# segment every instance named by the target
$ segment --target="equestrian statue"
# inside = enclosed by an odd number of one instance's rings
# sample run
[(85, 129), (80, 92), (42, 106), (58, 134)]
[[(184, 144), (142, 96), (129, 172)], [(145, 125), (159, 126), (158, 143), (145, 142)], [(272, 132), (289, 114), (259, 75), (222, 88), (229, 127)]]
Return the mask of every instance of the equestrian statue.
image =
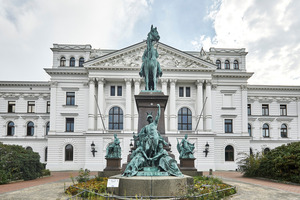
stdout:
[(141, 77), (145, 77), (145, 90), (148, 91), (157, 91), (156, 87), (158, 78), (162, 76), (162, 73), (160, 65), (157, 59), (159, 55), (157, 51), (158, 50), (154, 48), (154, 43), (159, 41), (160, 37), (158, 33), (157, 28), (153, 28), (153, 25), (151, 25), (151, 29), (147, 37), (147, 47), (143, 54), (142, 61), (142, 65), (139, 74)]

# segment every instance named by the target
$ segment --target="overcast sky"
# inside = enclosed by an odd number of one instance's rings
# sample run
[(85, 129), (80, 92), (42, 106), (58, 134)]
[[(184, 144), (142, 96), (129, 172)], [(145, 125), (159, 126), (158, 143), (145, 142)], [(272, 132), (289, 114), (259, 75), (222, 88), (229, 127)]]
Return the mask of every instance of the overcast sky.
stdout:
[(40, 0), (0, 0), (0, 48), (1, 66), (0, 80), (13, 80), (17, 81), (24, 80), (49, 80), (49, 76), (42, 69), (52, 67), (52, 53), (50, 49), (54, 43), (75, 44), (91, 44), (93, 48), (112, 49), (120, 49), (139, 42), (145, 39), (152, 23), (156, 27), (161, 37), (161, 42), (182, 50), (200, 50), (202, 45), (206, 51), (211, 47), (232, 48), (245, 48), (248, 53), (246, 65), (248, 72), (255, 72), (254, 76), (249, 80), (249, 84), (296, 85), (300, 85), (300, 0), (294, 0), (172, 0), (50, 0), (46, 1)]

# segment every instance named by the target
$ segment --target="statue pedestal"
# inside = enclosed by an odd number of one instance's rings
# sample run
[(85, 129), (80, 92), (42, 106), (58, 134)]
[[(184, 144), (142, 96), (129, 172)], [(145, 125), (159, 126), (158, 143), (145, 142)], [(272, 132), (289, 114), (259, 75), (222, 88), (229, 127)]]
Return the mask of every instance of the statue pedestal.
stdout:
[(106, 158), (107, 162), (106, 168), (103, 171), (103, 176), (107, 177), (119, 174), (121, 174), (121, 160), (123, 159), (119, 158)]
[(119, 187), (114, 189), (114, 194), (121, 196), (126, 196), (127, 198), (140, 199), (140, 197), (136, 197), (136, 195), (145, 197), (143, 198), (151, 197), (155, 199), (164, 197), (164, 199), (169, 197), (180, 196), (187, 194), (188, 186), (193, 184), (193, 178), (189, 176), (180, 177), (170, 176), (144, 176), (124, 177), (120, 175), (116, 175), (109, 178), (115, 179), (119, 179)]
[(147, 112), (152, 112), (153, 120), (156, 117), (158, 109), (157, 104), (160, 104), (161, 109), (161, 113), (160, 118), (157, 129), (160, 133), (161, 134), (165, 134), (165, 118), (164, 114), (166, 107), (168, 99), (168, 95), (164, 95), (163, 92), (155, 91), (156, 92), (151, 92), (142, 91), (139, 95), (135, 95), (135, 98), (138, 112), (139, 116), (138, 121), (138, 133), (144, 126), (148, 125), (147, 118)]
[(202, 175), (202, 172), (197, 172), (197, 170), (194, 165), (194, 162), (196, 158), (181, 158), (180, 161), (180, 169), (182, 173), (186, 175), (193, 176)]

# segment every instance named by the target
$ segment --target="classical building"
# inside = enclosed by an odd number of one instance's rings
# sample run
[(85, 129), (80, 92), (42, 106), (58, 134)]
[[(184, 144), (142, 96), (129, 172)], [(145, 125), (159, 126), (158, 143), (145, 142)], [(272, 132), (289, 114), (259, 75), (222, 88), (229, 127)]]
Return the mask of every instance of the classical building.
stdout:
[[(146, 42), (141, 42), (119, 50), (112, 50), (92, 49), (91, 45), (76, 45), (54, 44), (52, 49), (53, 55), (53, 66), (43, 70), (51, 76), (50, 82), (34, 82), (0, 81), (0, 141), (6, 144), (17, 144), (39, 153), (41, 157), (41, 162), (47, 163), (47, 168), (51, 170), (77, 170), (81, 168), (87, 168), (91, 170), (102, 170), (106, 167), (105, 153), (106, 147), (113, 139), (113, 134), (117, 133), (121, 143), (122, 155), (122, 163), (126, 162), (132, 142), (133, 134), (138, 132), (138, 115), (134, 96), (145, 88), (144, 80), (140, 78), (138, 73), (142, 62), (142, 55), (146, 47)], [(253, 153), (267, 151), (281, 145), (300, 140), (300, 86), (282, 86), (248, 85), (247, 81), (254, 74), (246, 71), (246, 58), (247, 52), (243, 49), (211, 48), (206, 53), (205, 50), (184, 52), (162, 43), (158, 43), (159, 61), (164, 75), (159, 80), (158, 89), (169, 96), (165, 117), (166, 132), (170, 143), (172, 152), (178, 161), (177, 143), (187, 134), (190, 142), (195, 144), (195, 165), (198, 170), (236, 170), (239, 153)], [(95, 144), (95, 157), (91, 152), (91, 144)], [(207, 155), (204, 153), (207, 143), (209, 147)]]

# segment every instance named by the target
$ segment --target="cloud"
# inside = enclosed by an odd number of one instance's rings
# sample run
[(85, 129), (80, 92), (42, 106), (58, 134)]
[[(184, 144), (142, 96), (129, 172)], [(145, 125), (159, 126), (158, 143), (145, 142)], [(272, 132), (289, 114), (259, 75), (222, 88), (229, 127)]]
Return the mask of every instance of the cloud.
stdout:
[(207, 20), (212, 20), (216, 34), (213, 36), (202, 35), (196, 38), (192, 42), (197, 49), (201, 45), (207, 49), (211, 46), (226, 48), (240, 48), (245, 47), (249, 53), (247, 57), (247, 70), (256, 73), (248, 82), (252, 84), (269, 84), (300, 85), (299, 77), (300, 69), (300, 29), (300, 20), (297, 16), (300, 8), (300, 2), (295, 0), (274, 0), (262, 1), (258, 0), (244, 1), (241, 3), (237, 0), (225, 1), (216, 1), (207, 16)]

